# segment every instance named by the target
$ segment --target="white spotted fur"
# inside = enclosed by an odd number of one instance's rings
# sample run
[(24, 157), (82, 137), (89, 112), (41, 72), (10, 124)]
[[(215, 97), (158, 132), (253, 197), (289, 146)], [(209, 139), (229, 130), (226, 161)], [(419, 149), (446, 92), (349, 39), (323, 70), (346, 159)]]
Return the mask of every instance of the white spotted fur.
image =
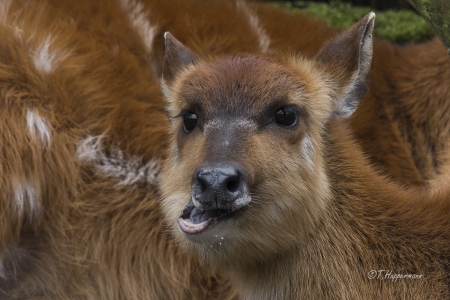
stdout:
[(33, 137), (38, 138), (41, 143), (45, 146), (50, 147), (51, 143), (51, 130), (48, 121), (44, 118), (39, 115), (36, 111), (32, 109), (28, 109), (26, 115), (27, 127), (29, 132)]
[(62, 51), (58, 51), (55, 49), (50, 49), (53, 42), (53, 39), (51, 35), (48, 35), (47, 37), (31, 55), (36, 69), (46, 74), (51, 73), (54, 69), (58, 67), (61, 62), (68, 56), (68, 53)]
[(29, 217), (32, 218), (38, 214), (40, 210), (40, 201), (39, 192), (37, 188), (28, 180), (14, 180), (12, 183), (14, 192), (13, 196), (13, 200), (17, 209), (18, 216), (21, 217), (26, 210), (29, 214)]
[(144, 164), (141, 158), (133, 157), (128, 157), (119, 149), (115, 148), (111, 148), (108, 156), (102, 148), (101, 142), (103, 135), (101, 136), (89, 136), (78, 143), (77, 156), (78, 160), (84, 163), (92, 165), (106, 177), (119, 178), (120, 180), (118, 185), (130, 185), (141, 182), (148, 183), (152, 185), (158, 185), (159, 163), (158, 159), (153, 159)]

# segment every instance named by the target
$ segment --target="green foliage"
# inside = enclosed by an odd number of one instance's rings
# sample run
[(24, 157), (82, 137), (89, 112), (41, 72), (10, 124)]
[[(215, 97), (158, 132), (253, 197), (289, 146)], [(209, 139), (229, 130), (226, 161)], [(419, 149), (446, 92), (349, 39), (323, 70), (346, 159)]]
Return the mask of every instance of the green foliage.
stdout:
[(377, 28), (374, 28), (375, 35), (399, 42), (418, 42), (429, 38), (435, 34), (426, 21), (412, 11), (403, 10), (398, 12), (390, 11), (379, 13), (376, 21), (377, 23)]
[[(388, 10), (389, 11), (376, 12), (376, 18), (374, 32), (376, 36), (401, 43), (410, 42), (417, 42), (425, 40), (433, 36), (434, 33), (428, 23), (413, 11), (405, 10), (396, 11)], [(366, 14), (374, 10), (368, 7), (353, 7), (349, 4), (338, 1), (334, 1), (329, 4), (305, 1), (297, 1), (295, 6), (299, 7), (303, 13), (323, 19), (332, 27), (342, 29), (346, 29), (358, 21)]]
[(446, 45), (449, 56), (450, 54), (450, 2), (447, 0), (409, 0), (410, 4), (432, 25), (442, 42)]

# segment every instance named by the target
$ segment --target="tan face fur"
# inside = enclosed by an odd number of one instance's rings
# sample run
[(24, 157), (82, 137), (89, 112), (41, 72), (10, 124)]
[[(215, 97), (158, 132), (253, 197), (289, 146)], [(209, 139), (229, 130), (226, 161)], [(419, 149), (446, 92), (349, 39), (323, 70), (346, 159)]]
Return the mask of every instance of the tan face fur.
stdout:
[[(208, 163), (239, 165), (248, 175), (248, 191), (249, 203), (237, 211), (233, 218), (220, 218), (204, 232), (185, 236), (202, 252), (216, 259), (235, 253), (236, 248), (246, 250), (238, 255), (251, 257), (255, 248), (265, 247), (273, 251), (279, 251), (279, 235), (270, 236), (268, 226), (280, 228), (279, 234), (285, 235), (287, 240), (294, 239), (299, 232), (307, 233), (315, 217), (326, 204), (326, 179), (321, 166), (321, 153), (319, 153), (321, 119), (328, 107), (312, 110), (315, 101), (322, 102), (328, 98), (320, 90), (320, 82), (306, 74), (306, 70), (292, 70), (272, 61), (257, 56), (239, 56), (197, 66), (175, 83), (178, 89), (169, 109), (173, 115), (179, 115), (183, 109), (195, 112), (198, 116), (197, 127), (190, 134), (183, 131), (183, 117), (173, 117), (171, 130), (176, 143), (172, 149), (171, 157), (165, 167), (164, 186), (166, 200), (164, 207), (175, 222), (192, 197), (192, 178), (196, 169), (203, 164)], [(296, 106), (298, 122), (292, 126), (281, 126), (274, 121), (275, 112), (287, 105)], [(304, 214), (301, 218), (293, 212), (302, 210)], [(283, 219), (278, 218), (283, 210)], [(308, 182), (308, 186), (301, 183)]]

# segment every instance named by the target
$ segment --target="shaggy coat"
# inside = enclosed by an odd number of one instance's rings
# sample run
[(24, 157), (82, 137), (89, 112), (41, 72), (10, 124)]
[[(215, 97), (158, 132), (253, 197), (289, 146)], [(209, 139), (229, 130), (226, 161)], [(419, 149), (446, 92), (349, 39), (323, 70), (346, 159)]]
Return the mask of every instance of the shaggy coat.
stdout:
[[(164, 51), (164, 32), (169, 31), (202, 57), (247, 53), (287, 57), (297, 53), (311, 59), (325, 42), (337, 33), (320, 21), (261, 4), (252, 4), (241, 1), (153, 0), (79, 0), (0, 0), (0, 92), (2, 104), (0, 116), (0, 299), (231, 299), (237, 297), (227, 278), (178, 246), (160, 211), (160, 166), (171, 144), (167, 131), (172, 120), (167, 118), (166, 103), (161, 96), (160, 78), (162, 74)], [(441, 170), (444, 163), (441, 153), (448, 131), (446, 117), (450, 70), (444, 47), (436, 39), (420, 45), (402, 47), (382, 41), (375, 41), (371, 86), (364, 101), (352, 117), (341, 122), (348, 124), (372, 163), (380, 163), (376, 168), (405, 184), (424, 184)]]

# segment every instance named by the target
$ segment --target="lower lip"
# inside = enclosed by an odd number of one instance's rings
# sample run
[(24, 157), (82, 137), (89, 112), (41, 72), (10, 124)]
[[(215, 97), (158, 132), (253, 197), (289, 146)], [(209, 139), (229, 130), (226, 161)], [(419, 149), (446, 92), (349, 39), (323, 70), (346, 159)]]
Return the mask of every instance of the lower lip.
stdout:
[(182, 218), (178, 218), (178, 225), (180, 229), (183, 233), (192, 235), (193, 234), (200, 234), (207, 230), (212, 224), (213, 223), (213, 219), (212, 218), (198, 224), (194, 224), (192, 223), (188, 220)]

